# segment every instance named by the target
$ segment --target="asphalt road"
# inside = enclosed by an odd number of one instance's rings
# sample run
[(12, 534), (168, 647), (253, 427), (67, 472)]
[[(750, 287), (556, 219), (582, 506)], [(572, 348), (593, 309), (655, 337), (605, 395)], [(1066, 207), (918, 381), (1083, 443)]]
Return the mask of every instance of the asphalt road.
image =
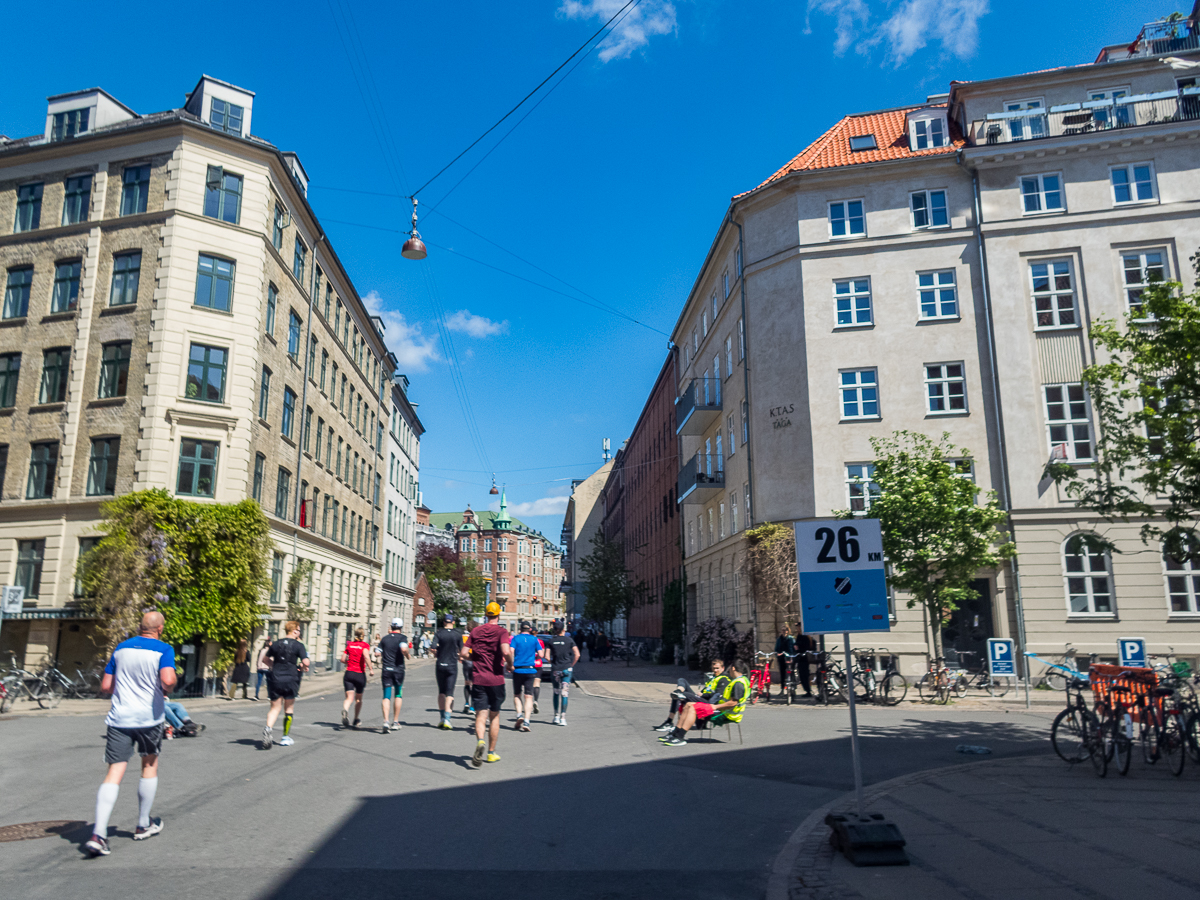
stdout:
[[(128, 773), (111, 824), (112, 856), (91, 861), (82, 852), (104, 768), (102, 715), (7, 719), (0, 723), (0, 825), (59, 819), (85, 823), (48, 838), (0, 844), (0, 883), (4, 897), (104, 900), (159, 893), (175, 898), (291, 900), (332, 896), (391, 897), (409, 894), (502, 900), (548, 895), (576, 898), (762, 898), (772, 863), (788, 837), (811, 810), (853, 789), (846, 708), (754, 707), (743, 722), (744, 745), (694, 739), (686, 748), (664, 747), (651, 730), (665, 712), (651, 704), (603, 699), (572, 691), (568, 728), (552, 727), (548, 686), (530, 733), (501, 732), (500, 762), (475, 770), (468, 763), (475, 739), (462, 730), (468, 719), (455, 713), (456, 732), (437, 731), (432, 667), (423, 662), (409, 671), (401, 731), (388, 734), (340, 729), (340, 694), (300, 700), (290, 748), (256, 749), (267, 704), (236, 701), (193, 717), (208, 725), (201, 737), (165, 743), (154, 814), (164, 818), (164, 833), (142, 844), (129, 840), (136, 821), (136, 774)], [(1049, 713), (867, 708), (859, 714), (866, 783), (971, 759), (954, 752), (959, 743), (986, 744), (997, 756), (1047, 753)], [(368, 686), (365, 724), (380, 724), (378, 681)]]

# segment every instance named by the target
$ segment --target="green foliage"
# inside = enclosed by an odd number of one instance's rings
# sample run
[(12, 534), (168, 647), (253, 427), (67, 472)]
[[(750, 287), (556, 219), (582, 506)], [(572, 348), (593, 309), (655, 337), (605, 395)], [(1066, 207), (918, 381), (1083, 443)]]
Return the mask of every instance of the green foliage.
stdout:
[[(890, 585), (909, 595), (908, 608), (923, 604), (933, 625), (933, 656), (942, 657), (941, 628), (958, 604), (975, 596), (969, 585), (981, 569), (993, 568), (1017, 554), (1015, 545), (1000, 530), (1007, 517), (991, 491), (983, 503), (978, 503), (979, 488), (956, 467), (954, 459), (969, 456), (969, 450), (954, 447), (947, 432), (937, 445), (925, 434), (897, 430), (891, 438), (871, 438), (875, 458), (874, 480), (882, 493), (873, 499), (867, 516), (880, 520), (884, 552), (891, 565)], [(849, 518), (848, 510), (837, 513)]]
[[(315, 564), (310, 560), (304, 559), (295, 565), (286, 585), (287, 601), (287, 619), (302, 622), (311, 622), (315, 615), (314, 611), (308, 604), (300, 602), (300, 587), (306, 580), (310, 580)], [(307, 598), (311, 600), (311, 589)]]
[(599, 622), (609, 623), (622, 616), (628, 617), (634, 605), (635, 595), (629, 583), (629, 576), (624, 564), (624, 555), (622, 545), (606, 539), (600, 530), (590, 539), (594, 549), (591, 554), (580, 559), (579, 564), (586, 580), (584, 614), (586, 618)]
[(662, 622), (663, 662), (673, 662), (673, 647), (682, 646), (684, 641), (685, 615), (685, 587), (682, 579), (674, 579), (664, 589), (662, 601)]
[(769, 613), (773, 619), (772, 631), (776, 634), (790, 614), (799, 616), (799, 588), (795, 548), (795, 531), (788, 525), (768, 522), (744, 531), (745, 551), (742, 558), (742, 570), (757, 610), (761, 613)]
[[(1112, 320), (1100, 320), (1091, 328), (1091, 337), (1108, 358), (1084, 369), (1083, 379), (1098, 421), (1093, 463), (1085, 469), (1061, 461), (1050, 464), (1048, 472), (1078, 504), (1112, 521), (1140, 519), (1143, 542), (1162, 540), (1166, 552), (1178, 558), (1200, 558), (1200, 538), (1194, 524), (1200, 513), (1200, 292), (1183, 293), (1178, 282), (1159, 282), (1142, 293), (1143, 312), (1137, 318), (1130, 312), (1122, 326)], [(1101, 538), (1091, 541), (1115, 551), (1111, 543)], [(1200, 273), (1200, 255), (1191, 258)]]
[(96, 617), (98, 630), (110, 647), (136, 630), (142, 612), (157, 608), (166, 618), (163, 640), (178, 645), (197, 636), (222, 644), (222, 656), (230, 656), (238, 640), (248, 638), (267, 610), (264, 601), (270, 590), (268, 563), (272, 548), (268, 521), (257, 502), (249, 499), (236, 504), (207, 504), (178, 499), (161, 490), (148, 490), (117, 497), (101, 506), (103, 539), (79, 563), (77, 574), (86, 597), (82, 605), (87, 613)]
[(755, 650), (753, 633), (749, 631), (739, 631), (736, 627), (734, 620), (722, 617), (714, 617), (698, 623), (693, 644), (699, 656), (701, 669), (706, 670), (711, 666), (712, 660), (719, 659), (728, 662), (731, 656), (740, 661), (739, 668), (743, 671), (749, 671), (746, 662), (753, 659)]
[[(423, 544), (418, 550), (416, 561), (417, 571), (424, 573), (434, 595), (435, 613), (452, 612), (457, 615), (479, 616), (483, 614), (486, 598), (485, 582), (473, 559), (460, 556), (456, 550), (442, 545)], [(435, 581), (448, 582), (459, 592), (465, 593), (469, 599), (469, 603), (450, 593), (446, 587), (438, 588), (433, 585)], [(442, 594), (439, 607), (439, 589)]]

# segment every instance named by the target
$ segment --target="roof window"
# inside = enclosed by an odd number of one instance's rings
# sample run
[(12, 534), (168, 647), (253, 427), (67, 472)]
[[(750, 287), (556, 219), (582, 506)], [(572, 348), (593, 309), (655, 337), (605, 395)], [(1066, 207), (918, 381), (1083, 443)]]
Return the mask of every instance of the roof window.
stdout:
[(877, 149), (876, 139), (874, 134), (864, 134), (866, 135), (850, 136), (850, 150), (855, 151), (873, 150)]
[(91, 107), (87, 107), (68, 111), (55, 113), (51, 116), (53, 120), (51, 135), (51, 141), (59, 141), (71, 138), (88, 130)]

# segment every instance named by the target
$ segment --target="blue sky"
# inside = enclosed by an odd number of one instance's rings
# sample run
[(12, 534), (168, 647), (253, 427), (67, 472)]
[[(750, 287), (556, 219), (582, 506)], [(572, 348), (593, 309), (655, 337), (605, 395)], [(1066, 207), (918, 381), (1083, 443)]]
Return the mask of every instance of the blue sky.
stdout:
[[(42, 131), (47, 96), (98, 84), (140, 113), (178, 107), (202, 71), (255, 91), (254, 133), (300, 156), (312, 180), (309, 197), (360, 292), (381, 312), (426, 427), (420, 476), (427, 504), (439, 511), (488, 506), (491, 471), (506, 485), (513, 512), (556, 539), (571, 478), (586, 477), (599, 463), (603, 437), (617, 447), (629, 435), (665, 355), (667, 337), (732, 195), (756, 185), (844, 114), (922, 101), (954, 79), (979, 79), (1093, 60), (1101, 45), (1133, 39), (1142, 24), (1174, 11), (1171, 3), (966, 0), (645, 1), (488, 156), (484, 156), (541, 94), (419, 195), (430, 256), (422, 264), (403, 260), (399, 252), (411, 208), (401, 196), (423, 184), (573, 52), (625, 0), (525, 0), (521, 3), (393, 3), (300, 2), (284, 4), (207, 3), (202, 13), (184, 4), (98, 17), (94, 3), (22, 4), (9, 15), (26, 48), (42, 47), (0, 79), (0, 132), (14, 137)], [(86, 31), (65, 35), (64, 21), (87, 22)]]

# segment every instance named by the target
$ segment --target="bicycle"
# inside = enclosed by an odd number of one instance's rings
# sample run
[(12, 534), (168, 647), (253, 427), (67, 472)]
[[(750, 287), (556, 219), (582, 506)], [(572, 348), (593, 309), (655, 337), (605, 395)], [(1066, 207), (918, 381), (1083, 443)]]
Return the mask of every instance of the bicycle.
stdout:
[(928, 669), (917, 682), (918, 693), (922, 700), (943, 705), (948, 703), (953, 687), (954, 679), (950, 670), (941, 657), (930, 660)]
[(83, 672), (77, 669), (78, 679), (73, 679), (54, 666), (50, 666), (43, 673), (44, 678), (51, 682), (57, 683), (65, 697), (80, 699), (91, 699), (97, 695), (99, 688), (99, 682), (94, 687)]
[(961, 696), (965, 695), (968, 689), (978, 689), (986, 691), (991, 697), (1004, 697), (1012, 687), (1007, 679), (993, 677), (989, 672), (985, 664), (978, 668), (963, 663), (962, 657), (972, 657), (980, 655), (975, 651), (957, 651), (962, 668), (962, 672), (957, 679), (961, 682), (961, 689), (956, 685), (956, 692)]
[[(1087, 677), (1086, 672), (1080, 670), (1075, 660), (1077, 651), (1067, 643), (1063, 663), (1056, 663), (1046, 659), (1030, 651), (1025, 652), (1026, 657), (1038, 661), (1047, 667), (1036, 687), (1045, 687), (1049, 689), (1061, 691), (1066, 689), (1067, 685), (1074, 679)], [(1089, 654), (1089, 665), (1095, 658), (1097, 654)]]
[(758, 651), (753, 658), (757, 661), (761, 659), (763, 663), (752, 665), (749, 675), (751, 690), (750, 703), (755, 704), (760, 697), (765, 697), (768, 704), (770, 700), (769, 690), (771, 682), (771, 675), (770, 671), (772, 654)]
[(879, 653), (887, 656), (888, 664), (884, 670), (881, 678), (876, 676), (875, 660), (876, 650), (872, 649), (858, 649), (851, 651), (856, 663), (852, 674), (857, 696), (858, 686), (862, 689), (861, 700), (889, 706), (896, 705), (906, 697), (908, 687), (907, 681), (895, 666), (894, 658), (886, 648), (880, 648)]
[(1090, 686), (1088, 681), (1076, 678), (1067, 686), (1067, 706), (1056, 717), (1052, 723), (1050, 736), (1053, 749), (1060, 758), (1071, 765), (1082, 762), (1086, 757), (1091, 760), (1098, 776), (1102, 778), (1106, 776), (1109, 755), (1102, 736), (1100, 720), (1088, 706), (1082, 691)]
[(12, 664), (5, 680), (9, 683), (9, 694), (15, 694), (13, 700), (17, 699), (23, 693), (27, 699), (38, 703), (42, 709), (51, 709), (57, 707), (62, 699), (61, 689), (50, 681), (45, 674), (37, 675)]
[(816, 697), (816, 701), (829, 706), (831, 694), (846, 700), (845, 689), (846, 677), (839, 664), (833, 657), (833, 652), (837, 649), (835, 645), (828, 651), (810, 651), (811, 658), (816, 664), (816, 669), (814, 673)]

